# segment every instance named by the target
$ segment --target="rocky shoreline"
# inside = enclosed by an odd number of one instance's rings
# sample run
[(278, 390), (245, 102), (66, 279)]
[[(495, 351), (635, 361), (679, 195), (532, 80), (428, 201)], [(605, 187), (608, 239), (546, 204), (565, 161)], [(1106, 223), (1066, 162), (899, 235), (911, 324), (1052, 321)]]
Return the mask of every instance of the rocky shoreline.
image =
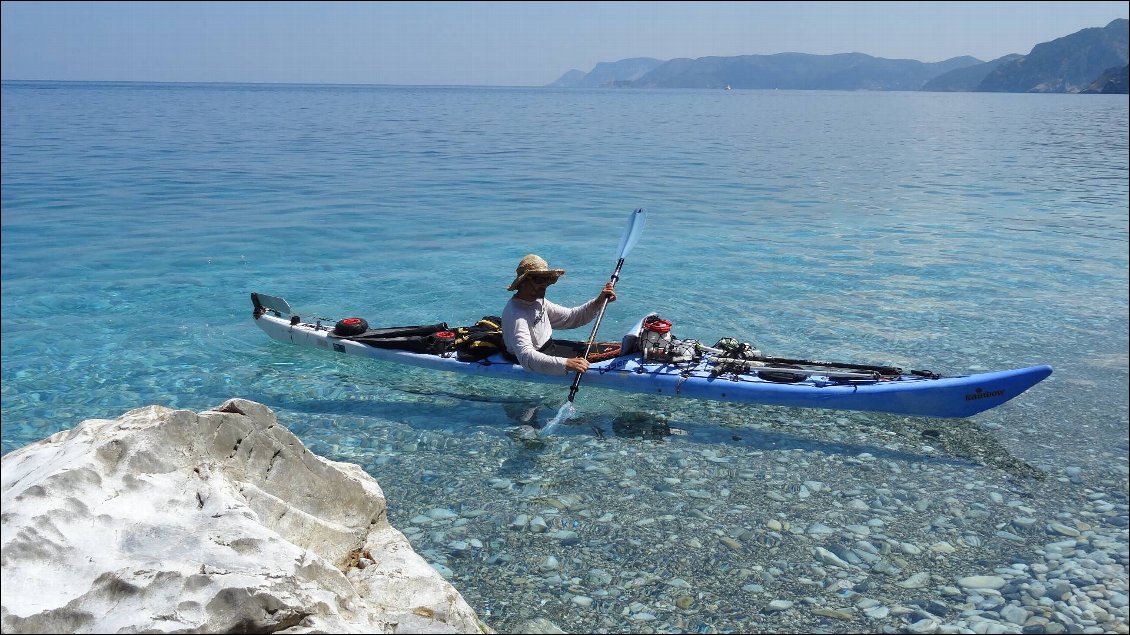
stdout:
[(154, 406), (133, 410), (114, 420), (91, 420), (3, 456), (2, 497), (3, 558), (0, 617), (4, 633), (135, 632), (279, 632), (462, 633), (492, 632), (450, 584), (413, 551), (405, 536), (388, 523), (386, 500), (377, 482), (354, 465), (329, 461), (313, 454), (261, 404), (236, 399), (200, 414)]

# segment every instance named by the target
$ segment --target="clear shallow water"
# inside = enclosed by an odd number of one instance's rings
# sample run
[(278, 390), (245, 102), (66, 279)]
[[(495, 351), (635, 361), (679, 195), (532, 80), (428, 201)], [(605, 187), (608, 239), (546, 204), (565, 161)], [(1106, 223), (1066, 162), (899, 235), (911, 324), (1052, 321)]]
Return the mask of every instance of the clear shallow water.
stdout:
[[(1100, 470), (1127, 459), (1128, 107), (1125, 97), (1106, 96), (735, 91), (556, 91), (535, 89), (93, 84), (4, 82), (2, 91), (2, 404), (4, 453), (90, 418), (110, 418), (148, 403), (203, 411), (235, 395), (266, 403), (313, 451), (364, 465), (384, 486), (398, 527), (429, 508), (472, 506), (496, 492), (484, 483), (507, 473), (561, 484), (579, 463), (615, 451), (626, 467), (686, 451), (781, 452), (805, 450), (840, 456), (888, 452), (875, 430), (910, 430), (893, 460), (970, 464), (1008, 473), (1008, 465)], [(568, 389), (463, 378), (303, 351), (268, 340), (251, 322), (249, 292), (283, 295), (304, 316), (363, 316), (373, 325), (468, 323), (501, 311), (516, 261), (531, 251), (568, 270), (550, 296), (569, 305), (591, 297), (610, 275), (627, 214), (637, 206), (648, 209), (648, 225), (628, 259), (600, 333), (614, 340), (647, 311), (660, 311), (682, 338), (739, 337), (773, 354), (899, 365), (952, 373), (1049, 363), (1056, 374), (1020, 399), (969, 421), (935, 422), (882, 416), (651, 400), (581, 387), (577, 416), (553, 433), (562, 443), (529, 449), (506, 435), (518, 422), (551, 420)], [(994, 455), (992, 461), (939, 442), (940, 456), (904, 445), (922, 430), (958, 430)], [(638, 439), (620, 417), (627, 413), (690, 431), (661, 441)], [(499, 598), (460, 579), (471, 573), (449, 563), (460, 589), (479, 607), (498, 608)], [(488, 504), (501, 514), (520, 508), (521, 487)], [(631, 517), (659, 513), (648, 502), (622, 510)], [(597, 603), (597, 613), (613, 616), (624, 607)], [(422, 553), (432, 535), (409, 533)], [(649, 566), (625, 556), (624, 568)]]

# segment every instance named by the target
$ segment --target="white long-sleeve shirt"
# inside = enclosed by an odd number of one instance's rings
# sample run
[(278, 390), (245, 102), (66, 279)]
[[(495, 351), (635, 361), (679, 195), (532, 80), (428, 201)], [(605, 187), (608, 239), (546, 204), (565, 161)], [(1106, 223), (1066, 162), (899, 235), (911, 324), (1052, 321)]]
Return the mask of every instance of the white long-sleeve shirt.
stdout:
[(512, 297), (506, 305), (502, 314), (502, 332), (506, 348), (517, 357), (520, 364), (528, 370), (546, 374), (563, 375), (567, 374), (565, 358), (549, 356), (539, 351), (552, 337), (554, 328), (570, 329), (585, 325), (597, 316), (601, 304), (596, 298), (578, 307), (568, 308), (558, 305), (543, 298), (533, 301), (527, 301)]

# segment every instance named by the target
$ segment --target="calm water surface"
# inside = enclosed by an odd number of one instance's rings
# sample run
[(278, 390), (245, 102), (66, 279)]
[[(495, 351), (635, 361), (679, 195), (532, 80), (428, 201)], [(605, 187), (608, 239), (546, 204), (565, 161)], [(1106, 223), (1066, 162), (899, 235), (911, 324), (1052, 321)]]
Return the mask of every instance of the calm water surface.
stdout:
[[(1125, 96), (728, 91), (569, 91), (495, 88), (114, 84), (4, 82), (2, 90), (2, 404), (4, 453), (78, 424), (150, 404), (204, 411), (235, 395), (264, 403), (315, 452), (360, 463), (383, 484), (398, 528), (430, 508), (484, 508), (504, 526), (510, 515), (570, 492), (570, 475), (608, 457), (638, 476), (652, 463), (676, 465), (685, 453), (726, 452), (739, 461), (798, 450), (843, 456), (884, 451), (876, 430), (907, 430), (896, 460), (957, 462), (1002, 479), (1017, 478), (1003, 465), (1028, 465), (1051, 475), (1069, 465), (1096, 472), (1126, 463), (1128, 334), (1128, 105)], [(249, 292), (285, 296), (303, 317), (364, 316), (371, 324), (470, 323), (501, 311), (517, 260), (532, 251), (569, 272), (551, 291), (552, 299), (571, 305), (593, 296), (611, 272), (627, 214), (638, 206), (649, 210), (646, 232), (629, 257), (601, 332), (614, 340), (648, 310), (672, 320), (676, 336), (712, 342), (731, 335), (776, 355), (902, 365), (954, 373), (1051, 363), (1056, 374), (1019, 399), (971, 420), (947, 421), (659, 400), (581, 388), (577, 418), (547, 448), (524, 448), (505, 434), (526, 416), (546, 422), (565, 398), (565, 389), (450, 376), (296, 349), (270, 340), (252, 324)], [(506, 551), (507, 580), (529, 576), (504, 527), (477, 558), (454, 558), (430, 530), (406, 532), (428, 560), (448, 567), (458, 588), (500, 631), (541, 613), (567, 628), (642, 630), (661, 627), (621, 616), (628, 603), (598, 600), (580, 621), (564, 590), (542, 587), (525, 606), (512, 587), (481, 583), (471, 570)], [(661, 621), (674, 630), (766, 628), (744, 612), (714, 607), (683, 623)], [(923, 428), (944, 436), (955, 430), (994, 452), (995, 460), (934, 442), (933, 455), (917, 446)], [(642, 421), (666, 421), (690, 433), (659, 440), (622, 435), (625, 412)], [(661, 566), (629, 549), (603, 564), (614, 575)], [(618, 511), (625, 518), (654, 517), (664, 504), (642, 497)]]

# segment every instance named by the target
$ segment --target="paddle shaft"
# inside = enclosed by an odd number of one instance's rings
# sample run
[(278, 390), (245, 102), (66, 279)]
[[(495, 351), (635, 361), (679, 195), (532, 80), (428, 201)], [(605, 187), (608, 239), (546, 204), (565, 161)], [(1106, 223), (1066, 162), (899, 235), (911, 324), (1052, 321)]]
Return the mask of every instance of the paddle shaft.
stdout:
[[(613, 289), (619, 279), (619, 275), (627, 255), (638, 239), (642, 231), (645, 219), (644, 209), (640, 208), (633, 211), (629, 217), (629, 221), (621, 240), (618, 253), (618, 260), (610, 279)], [(597, 333), (608, 303), (609, 298), (605, 297), (595, 321), (594, 327), (585, 347), (584, 358), (586, 359), (596, 339)], [(581, 380), (583, 373), (577, 372), (572, 383), (568, 398), (568, 405), (573, 402)]]
[[(587, 340), (583, 356), (586, 359), (595, 341), (599, 327), (608, 304), (608, 299), (604, 298), (600, 310), (596, 318), (592, 331), (588, 340)], [(583, 373), (577, 372), (571, 386), (568, 401), (573, 402), (577, 391), (579, 387), (581, 379)], [(622, 256), (618, 261), (614, 271), (611, 276), (610, 281), (614, 289), (625, 259)]]

